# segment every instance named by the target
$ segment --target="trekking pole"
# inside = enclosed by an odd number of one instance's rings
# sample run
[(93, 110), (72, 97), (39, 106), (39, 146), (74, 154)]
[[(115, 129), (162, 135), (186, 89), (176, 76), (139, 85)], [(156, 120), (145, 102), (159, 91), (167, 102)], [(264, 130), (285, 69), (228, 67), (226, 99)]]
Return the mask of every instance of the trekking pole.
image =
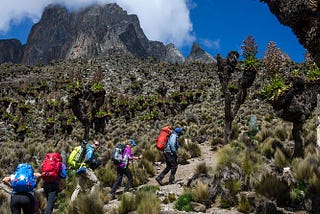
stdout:
[(135, 172), (133, 159), (131, 159), (132, 163), (132, 166), (134, 177), (136, 177)]

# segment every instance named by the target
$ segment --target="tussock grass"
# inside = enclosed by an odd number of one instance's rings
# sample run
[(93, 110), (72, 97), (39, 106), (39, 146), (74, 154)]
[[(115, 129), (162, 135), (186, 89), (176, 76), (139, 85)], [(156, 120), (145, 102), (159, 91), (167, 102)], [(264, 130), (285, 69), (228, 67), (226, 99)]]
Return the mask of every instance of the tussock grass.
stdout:
[(100, 194), (97, 194), (97, 192), (90, 194), (80, 194), (73, 203), (71, 203), (64, 213), (67, 214), (75, 214), (73, 213), (82, 214), (94, 213), (97, 214), (103, 214), (103, 201), (99, 198)]
[(189, 143), (188, 143), (184, 145), (184, 147), (189, 153), (191, 158), (197, 157), (201, 156), (201, 150), (198, 144), (193, 142)]
[(218, 150), (217, 154), (217, 158), (216, 171), (219, 171), (226, 167), (231, 167), (231, 164), (234, 163), (238, 165), (242, 164), (241, 163), (241, 155), (239, 155), (239, 153), (236, 148), (233, 147), (229, 144)]
[(206, 204), (208, 200), (209, 196), (209, 189), (208, 184), (206, 184), (202, 182), (197, 182), (196, 186), (195, 187), (192, 191), (193, 199), (195, 202), (204, 203)]
[(150, 214), (159, 213), (160, 209), (160, 200), (155, 193), (154, 193), (150, 191), (138, 191), (140, 192), (136, 193), (136, 201), (138, 202), (137, 211), (138, 214)]
[(290, 191), (289, 187), (287, 183), (281, 180), (274, 175), (267, 173), (262, 176), (259, 183), (256, 187), (256, 189), (255, 189), (257, 193), (266, 197), (270, 199), (271, 200), (275, 200), (281, 204), (286, 202), (289, 197), (289, 191)]
[(4, 193), (0, 192), (0, 214), (4, 214), (11, 213), (10, 206), (10, 198)]
[(116, 179), (116, 171), (112, 168), (114, 167), (112, 163), (110, 162), (109, 162), (104, 166), (100, 167), (96, 170), (95, 171), (95, 175), (96, 173), (97, 177), (101, 183), (101, 185), (106, 187), (107, 186), (112, 186)]
[(289, 164), (289, 160), (287, 160), (287, 159), (283, 152), (278, 148), (276, 148), (275, 156), (274, 161), (275, 166), (281, 169), (288, 166)]
[(130, 193), (126, 193), (122, 195), (120, 199), (120, 205), (118, 209), (118, 213), (121, 214), (123, 214), (131, 212), (136, 210), (137, 208), (137, 203), (135, 195), (134, 195)]
[(149, 174), (147, 175), (154, 176), (156, 172), (155, 171), (153, 164), (153, 163), (146, 159), (142, 159), (139, 163), (138, 165), (140, 169), (141, 168), (143, 169)]
[(206, 164), (206, 162), (201, 162), (203, 163), (198, 164), (195, 169), (194, 172), (194, 176), (198, 175), (203, 174), (207, 176), (208, 174), (208, 168)]

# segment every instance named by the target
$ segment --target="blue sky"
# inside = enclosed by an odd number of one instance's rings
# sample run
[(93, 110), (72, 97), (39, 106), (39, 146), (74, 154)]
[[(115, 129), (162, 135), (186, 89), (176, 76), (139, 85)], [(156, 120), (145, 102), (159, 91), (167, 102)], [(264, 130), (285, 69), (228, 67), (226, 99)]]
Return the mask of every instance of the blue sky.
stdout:
[(137, 14), (142, 28), (149, 39), (161, 41), (166, 44), (170, 43), (174, 43), (185, 57), (189, 55), (192, 44), (194, 42), (198, 43), (202, 48), (214, 57), (219, 53), (224, 57), (232, 50), (241, 51), (241, 46), (245, 38), (249, 35), (253, 36), (258, 46), (258, 52), (257, 57), (262, 58), (268, 43), (272, 41), (295, 62), (304, 62), (305, 49), (299, 43), (296, 37), (288, 27), (281, 25), (274, 15), (270, 12), (266, 4), (262, 3), (258, 0), (145, 0), (80, 0), (76, 1), (60, 0), (31, 0), (27, 1), (13, 0), (4, 4), (4, 0), (0, 0), (2, 6), (0, 9), (0, 39), (18, 38), (24, 45), (33, 23), (38, 22), (45, 6), (50, 3), (61, 3), (72, 9), (76, 9), (83, 6), (97, 2), (100, 3), (109, 3), (116, 2), (130, 14)]

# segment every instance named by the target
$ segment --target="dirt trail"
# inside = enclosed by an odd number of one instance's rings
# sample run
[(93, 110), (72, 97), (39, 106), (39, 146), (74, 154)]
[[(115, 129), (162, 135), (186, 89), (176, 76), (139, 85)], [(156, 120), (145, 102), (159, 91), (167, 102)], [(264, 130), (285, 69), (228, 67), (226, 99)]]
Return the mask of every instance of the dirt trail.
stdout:
[[(179, 164), (175, 179), (178, 182), (192, 177), (194, 173), (197, 166), (201, 163), (205, 162), (207, 166), (208, 167), (213, 168), (215, 167), (216, 159), (216, 152), (211, 150), (209, 143), (201, 143), (203, 144), (199, 144), (199, 146), (201, 150), (201, 156), (199, 157), (193, 158), (188, 160), (190, 164), (183, 165)], [(165, 163), (161, 164), (161, 167), (158, 167), (157, 170), (156, 176), (160, 174), (160, 173), (165, 167)], [(155, 181), (155, 177), (148, 182), (148, 185), (157, 185), (159, 184)], [(168, 180), (170, 172), (164, 177), (163, 181), (165, 184)]]

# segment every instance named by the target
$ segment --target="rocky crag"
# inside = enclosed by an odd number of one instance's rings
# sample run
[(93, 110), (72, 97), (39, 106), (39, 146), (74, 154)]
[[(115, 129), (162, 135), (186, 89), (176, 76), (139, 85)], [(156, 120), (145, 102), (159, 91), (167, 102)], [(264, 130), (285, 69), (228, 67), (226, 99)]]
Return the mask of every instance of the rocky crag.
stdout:
[[(164, 45), (162, 42), (149, 40), (141, 28), (137, 15), (130, 15), (124, 10), (116, 4), (106, 4), (104, 5), (94, 5), (75, 12), (70, 12), (65, 7), (57, 5), (50, 5), (46, 7), (39, 22), (32, 27), (25, 46), (14, 40), (2, 40), (0, 48), (1, 56), (0, 63), (6, 62), (19, 63), (31, 65), (47, 64), (56, 60), (64, 60), (82, 58), (88, 59), (98, 57), (102, 57), (107, 54), (109, 50), (120, 50), (135, 57), (144, 58), (152, 57), (161, 60), (173, 63), (181, 63), (186, 60), (173, 44)], [(192, 57), (189, 57), (188, 61), (195, 59), (198, 61), (213, 61), (213, 58), (202, 50), (201, 56), (192, 51)], [(198, 50), (201, 48), (196, 46)]]

